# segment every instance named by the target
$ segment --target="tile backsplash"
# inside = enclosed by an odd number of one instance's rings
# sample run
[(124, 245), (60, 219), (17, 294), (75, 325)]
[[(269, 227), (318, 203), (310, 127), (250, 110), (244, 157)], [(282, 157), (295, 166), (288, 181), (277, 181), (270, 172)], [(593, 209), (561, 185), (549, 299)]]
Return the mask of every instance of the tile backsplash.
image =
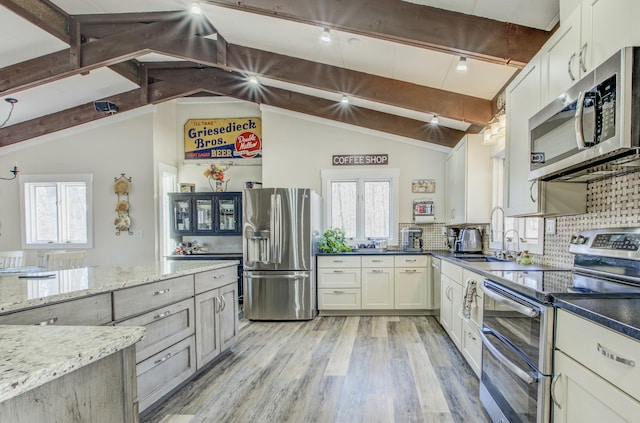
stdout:
[(569, 241), (572, 235), (584, 230), (590, 229), (620, 227), (636, 227), (640, 225), (640, 171), (589, 183), (587, 187), (587, 213), (579, 215), (556, 217), (556, 234), (545, 234), (544, 251), (544, 256), (534, 256), (534, 262), (541, 264), (560, 267), (571, 267), (573, 262), (573, 255), (568, 252)]

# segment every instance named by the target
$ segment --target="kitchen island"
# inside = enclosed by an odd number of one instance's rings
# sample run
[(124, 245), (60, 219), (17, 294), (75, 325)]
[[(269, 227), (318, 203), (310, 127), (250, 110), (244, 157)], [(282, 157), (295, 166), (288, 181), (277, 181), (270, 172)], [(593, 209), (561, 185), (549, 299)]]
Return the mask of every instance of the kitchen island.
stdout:
[[(237, 261), (159, 262), (140, 265), (105, 266), (32, 273), (0, 277), (0, 337), (2, 341), (0, 367), (0, 421), (138, 421), (138, 413), (156, 403), (192, 377), (227, 349), (237, 334)], [(21, 415), (30, 401), (40, 403), (43, 414), (52, 413), (49, 420), (37, 416), (24, 420), (3, 417)], [(83, 413), (93, 412), (114, 403), (120, 413), (117, 418), (105, 411), (99, 412), (111, 417), (104, 419)], [(64, 393), (70, 402), (66, 408), (56, 406), (63, 399), (55, 397), (57, 392)], [(126, 392), (129, 396), (120, 402), (112, 398), (104, 401), (112, 391), (120, 395)], [(76, 393), (75, 387), (82, 387), (90, 398)], [(108, 378), (104, 383), (100, 382), (102, 376)]]

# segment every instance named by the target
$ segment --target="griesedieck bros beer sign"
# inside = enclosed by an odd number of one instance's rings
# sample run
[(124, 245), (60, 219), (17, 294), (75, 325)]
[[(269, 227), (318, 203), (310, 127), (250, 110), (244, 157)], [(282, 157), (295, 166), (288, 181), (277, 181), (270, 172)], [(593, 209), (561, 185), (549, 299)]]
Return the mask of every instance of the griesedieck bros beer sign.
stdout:
[(260, 118), (251, 117), (250, 118), (214, 119), (189, 119), (184, 126), (184, 143), (185, 159), (221, 159), (254, 158), (261, 157), (261, 122)]

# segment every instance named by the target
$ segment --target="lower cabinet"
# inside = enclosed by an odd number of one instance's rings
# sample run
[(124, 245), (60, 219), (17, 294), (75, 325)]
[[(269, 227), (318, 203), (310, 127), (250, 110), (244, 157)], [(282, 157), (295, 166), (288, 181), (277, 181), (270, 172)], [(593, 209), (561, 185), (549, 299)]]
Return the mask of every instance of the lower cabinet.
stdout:
[(458, 349), (461, 349), (462, 327), (462, 319), (460, 314), (462, 309), (463, 301), (463, 294), (461, 285), (446, 275), (441, 274), (441, 296), (440, 323), (447, 332)]
[(479, 377), (481, 376), (482, 344), (479, 334), (479, 327), (471, 321), (463, 321), (462, 324), (461, 350), (463, 355), (475, 374)]
[(233, 283), (195, 295), (196, 327), (196, 364), (198, 370), (206, 365), (228, 347), (235, 339), (238, 333), (237, 314), (237, 284)]
[(604, 422), (636, 422), (640, 413), (640, 386), (637, 381), (640, 373), (637, 366), (640, 361), (640, 342), (634, 339), (564, 310), (558, 308), (557, 313), (553, 379), (551, 390), (553, 402), (553, 422), (558, 423), (567, 423), (593, 421)]
[(137, 364), (136, 368), (137, 372), (137, 379), (139, 408), (141, 412), (156, 402), (194, 374), (196, 370), (195, 343), (195, 336), (193, 335)]
[(378, 255), (373, 254), (358, 256), (318, 256), (317, 282), (318, 290), (318, 307), (320, 311), (361, 310), (417, 310), (424, 311), (433, 308), (434, 302), (431, 297), (435, 291), (432, 286), (428, 255)]

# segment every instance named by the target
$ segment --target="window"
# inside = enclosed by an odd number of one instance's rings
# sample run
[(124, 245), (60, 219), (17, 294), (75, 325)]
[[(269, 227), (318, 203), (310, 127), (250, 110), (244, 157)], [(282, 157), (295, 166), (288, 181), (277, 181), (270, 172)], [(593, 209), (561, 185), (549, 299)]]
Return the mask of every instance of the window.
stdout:
[(323, 192), (326, 208), (325, 222), (327, 227), (340, 227), (346, 232), (346, 236), (353, 239), (382, 238), (388, 239), (390, 244), (397, 245), (397, 238), (394, 229), (397, 225), (398, 207), (398, 187), (399, 169), (386, 169), (364, 170), (349, 169), (349, 170), (322, 170)]
[(91, 203), (92, 199), (91, 190), (92, 176), (85, 174), (80, 175), (20, 175), (20, 184), (23, 248), (35, 247), (60, 248), (85, 248), (92, 247), (92, 220)]
[[(510, 218), (511, 217), (504, 218), (502, 212), (495, 209), (490, 224), (490, 248), (497, 250), (503, 248), (502, 241), (503, 235), (505, 238), (504, 250), (515, 251), (520, 252), (526, 250), (535, 254), (543, 254), (544, 240), (543, 231), (539, 230), (543, 225), (543, 219), (534, 217)], [(493, 158), (493, 206), (502, 205), (504, 196), (504, 156)]]

